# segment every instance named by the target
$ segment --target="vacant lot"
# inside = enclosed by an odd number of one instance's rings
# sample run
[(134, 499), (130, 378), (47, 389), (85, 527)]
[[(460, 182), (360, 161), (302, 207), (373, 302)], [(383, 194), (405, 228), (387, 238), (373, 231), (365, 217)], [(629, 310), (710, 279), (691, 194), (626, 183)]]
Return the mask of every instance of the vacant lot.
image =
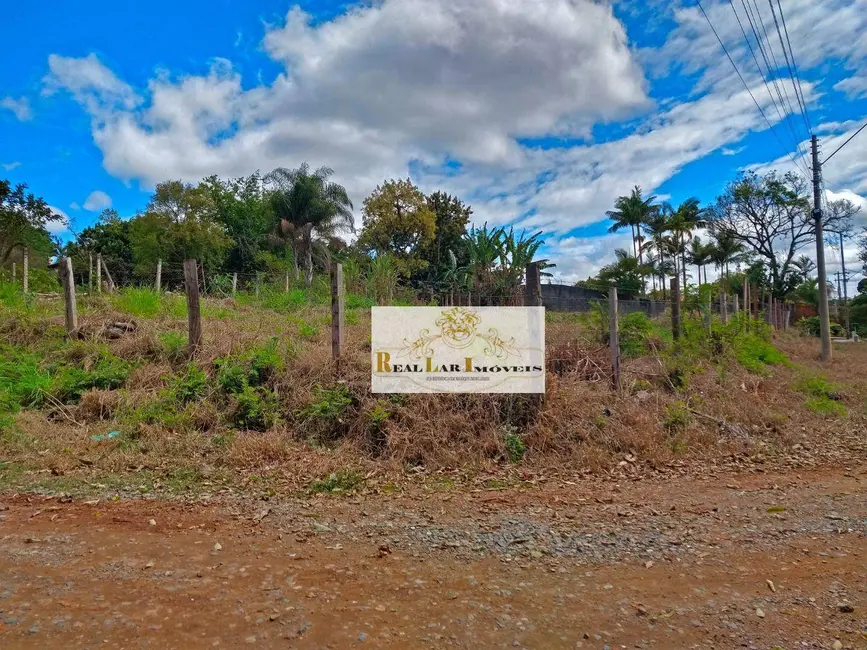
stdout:
[(516, 396), (374, 396), (369, 393), (369, 300), (349, 295), (347, 353), (340, 375), (331, 364), (327, 292), (314, 290), (205, 300), (205, 346), (193, 360), (185, 353), (185, 308), (181, 297), (134, 290), (81, 299), (82, 339), (67, 340), (57, 299), (24, 302), (4, 293), (0, 371), (1, 636), (6, 647), (355, 647), (783, 647), (866, 647), (865, 536), (867, 346), (841, 345), (833, 364), (820, 366), (814, 339), (717, 323), (709, 336), (696, 317), (679, 345), (672, 344), (665, 321), (623, 318), (624, 390), (614, 393), (609, 387), (603, 311), (581, 315), (548, 315), (549, 392), (541, 404)]

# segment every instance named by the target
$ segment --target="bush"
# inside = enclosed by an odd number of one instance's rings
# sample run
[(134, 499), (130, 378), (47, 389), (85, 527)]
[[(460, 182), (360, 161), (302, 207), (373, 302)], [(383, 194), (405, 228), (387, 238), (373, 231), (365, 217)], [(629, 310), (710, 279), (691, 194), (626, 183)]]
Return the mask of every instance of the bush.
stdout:
[(303, 420), (318, 420), (326, 422), (334, 422), (342, 416), (346, 408), (351, 405), (352, 399), (348, 389), (345, 385), (338, 385), (331, 388), (324, 388), (318, 385), (313, 388), (314, 400), (296, 411), (296, 415)]
[(176, 375), (171, 378), (169, 384), (169, 391), (176, 401), (185, 404), (194, 400), (202, 396), (207, 386), (208, 378), (205, 372), (199, 368), (193, 363), (189, 363), (183, 374)]
[(232, 413), (232, 420), (234, 424), (244, 428), (264, 431), (275, 425), (279, 420), (279, 405), (276, 395), (271, 391), (261, 388), (256, 388), (248, 385), (235, 395), (235, 407)]
[(504, 442), (509, 461), (513, 463), (519, 462), (523, 457), (526, 451), (526, 445), (518, 434), (515, 427), (506, 425), (504, 428)]

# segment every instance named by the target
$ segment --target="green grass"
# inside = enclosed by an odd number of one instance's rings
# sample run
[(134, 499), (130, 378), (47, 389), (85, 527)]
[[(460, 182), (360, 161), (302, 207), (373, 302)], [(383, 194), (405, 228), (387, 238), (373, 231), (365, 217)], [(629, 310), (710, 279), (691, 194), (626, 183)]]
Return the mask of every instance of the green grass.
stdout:
[(149, 288), (142, 288), (130, 287), (109, 295), (113, 308), (136, 317), (150, 319), (162, 316), (167, 316), (175, 318), (183, 318), (187, 316), (186, 302), (185, 298), (178, 295), (163, 293), (158, 293), (154, 290)]
[(303, 420), (319, 420), (329, 422), (337, 420), (352, 402), (348, 388), (341, 384), (330, 388), (315, 386), (313, 390), (314, 399), (307, 405), (297, 410), (296, 416)]
[(754, 334), (748, 333), (740, 333), (733, 338), (733, 347), (736, 360), (746, 369), (758, 374), (767, 374), (768, 366), (779, 365), (785, 365), (789, 363), (787, 357), (768, 341)]
[(842, 396), (839, 386), (819, 375), (804, 375), (795, 383), (795, 389), (806, 396), (805, 406), (813, 412), (824, 415), (837, 416), (843, 416), (847, 415), (847, 409), (841, 402)]

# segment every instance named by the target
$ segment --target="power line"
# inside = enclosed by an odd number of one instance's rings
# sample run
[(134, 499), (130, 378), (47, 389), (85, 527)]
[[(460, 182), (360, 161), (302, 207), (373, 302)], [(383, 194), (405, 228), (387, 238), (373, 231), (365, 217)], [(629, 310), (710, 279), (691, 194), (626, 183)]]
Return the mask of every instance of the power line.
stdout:
[[(733, 0), (729, 0), (731, 7), (760, 75), (762, 78), (766, 89), (780, 119), (780, 123), (786, 123), (793, 137), (795, 145), (801, 155), (805, 155), (801, 151), (799, 139), (785, 110), (782, 97), (779, 88), (774, 80), (775, 86), (780, 102), (778, 103), (774, 97), (768, 79), (771, 75), (770, 65), (759, 38), (748, 11), (744, 0), (741, 1), (743, 7), (752, 31), (760, 48), (761, 53), (768, 71), (767, 77), (760, 64), (738, 13), (735, 7)], [(809, 170), (805, 163), (804, 169), (809, 176)]]
[[(813, 133), (807, 116), (805, 104), (803, 98), (799, 92), (800, 82), (796, 81), (797, 75), (793, 69), (794, 65), (794, 58), (793, 51), (790, 59), (789, 52), (791, 45), (789, 42), (789, 50), (786, 49), (779, 23), (777, 19), (777, 14), (774, 8), (773, 0), (768, 0), (775, 26), (792, 83), (796, 98), (799, 105), (806, 129), (808, 134)], [(782, 9), (780, 5), (780, 15), (782, 19)], [(788, 41), (788, 34), (785, 39)], [(777, 2), (779, 6), (779, 0)]]
[(859, 129), (842, 144), (820, 164), (825, 165), (833, 156), (863, 130), (867, 127), (867, 121)]
[[(751, 21), (751, 26), (753, 21), (761, 28), (763, 38), (760, 38), (753, 24), (753, 30), (770, 74), (771, 69), (765, 48), (770, 52), (770, 59), (773, 63), (773, 70), (777, 71), (780, 67), (757, 0), (746, 0), (754, 8), (755, 14)], [(809, 175), (809, 165), (807, 152), (801, 148), (800, 141), (795, 132), (793, 118), (795, 112), (790, 101), (789, 96), (784, 83), (774, 75), (773, 83), (787, 110), (787, 123), (792, 132), (795, 139), (798, 143), (797, 148), (799, 153), (803, 159)], [(749, 15), (752, 15), (752, 9), (749, 9)]]
[(764, 111), (759, 104), (753, 94), (723, 42), (714, 26), (699, 0), (697, 0), (700, 9), (736, 73), (762, 116), (770, 129), (794, 163), (799, 172), (801, 171), (795, 158), (791, 155), (780, 137), (767, 117)]

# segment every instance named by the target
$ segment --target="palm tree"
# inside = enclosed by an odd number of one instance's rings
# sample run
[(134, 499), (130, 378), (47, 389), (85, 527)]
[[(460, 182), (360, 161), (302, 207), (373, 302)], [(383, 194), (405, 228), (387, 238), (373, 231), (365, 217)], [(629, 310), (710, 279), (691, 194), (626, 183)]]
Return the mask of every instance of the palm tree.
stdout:
[(297, 257), (304, 256), (305, 284), (310, 287), (313, 275), (312, 255), (314, 246), (322, 248), (340, 232), (354, 232), (353, 207), (344, 186), (328, 181), (334, 172), (330, 168), (322, 167), (311, 173), (308, 164), (304, 163), (297, 169), (277, 168), (265, 177), (266, 182), (276, 186), (272, 196), (272, 207), (278, 220), (276, 227), (277, 235), (292, 246), (297, 271)]
[(602, 286), (616, 286), (626, 300), (643, 292), (645, 279), (652, 271), (651, 267), (640, 262), (636, 257), (632, 256), (624, 249), (615, 249), (616, 261), (601, 268), (598, 275), (598, 283)]
[(726, 278), (729, 278), (729, 267), (732, 262), (738, 264), (746, 260), (746, 250), (743, 244), (739, 242), (731, 232), (719, 229), (715, 229), (711, 232), (715, 240), (711, 243), (712, 249), (712, 253), (711, 257), (717, 268), (724, 271)]
[(633, 254), (640, 264), (643, 260), (640, 242), (642, 238), (641, 231), (641, 226), (647, 224), (651, 217), (657, 210), (657, 206), (653, 204), (657, 198), (653, 196), (642, 198), (642, 189), (636, 185), (629, 196), (619, 196), (615, 203), (615, 210), (606, 212), (607, 216), (615, 222), (609, 229), (609, 233), (614, 233), (626, 227), (630, 227), (633, 246)]
[(651, 263), (655, 270), (652, 276), (655, 289), (657, 276), (662, 284), (663, 295), (665, 295), (665, 278), (667, 274), (667, 269), (671, 266), (671, 262), (666, 262), (665, 258), (668, 248), (665, 242), (665, 236), (669, 231), (669, 223), (668, 218), (663, 205), (660, 209), (656, 209), (644, 225), (646, 231), (650, 238), (650, 240), (646, 246), (656, 252), (656, 259)]
[(706, 266), (713, 261), (714, 246), (713, 243), (704, 244), (698, 235), (691, 240), (691, 246), (688, 253), (688, 258), (689, 262), (697, 266), (698, 270), (698, 279), (699, 287), (702, 283), (702, 269), (704, 269), (704, 283), (708, 284)]
[(693, 197), (683, 202), (671, 213), (669, 229), (679, 241), (678, 247), (681, 258), (681, 270), (683, 277), (684, 292), (686, 287), (686, 242), (692, 239), (693, 230), (706, 226), (706, 221), (704, 217), (705, 211), (700, 208), (698, 199)]
[(816, 265), (807, 255), (803, 255), (791, 263), (803, 277), (805, 281), (810, 280), (810, 274), (816, 269)]

